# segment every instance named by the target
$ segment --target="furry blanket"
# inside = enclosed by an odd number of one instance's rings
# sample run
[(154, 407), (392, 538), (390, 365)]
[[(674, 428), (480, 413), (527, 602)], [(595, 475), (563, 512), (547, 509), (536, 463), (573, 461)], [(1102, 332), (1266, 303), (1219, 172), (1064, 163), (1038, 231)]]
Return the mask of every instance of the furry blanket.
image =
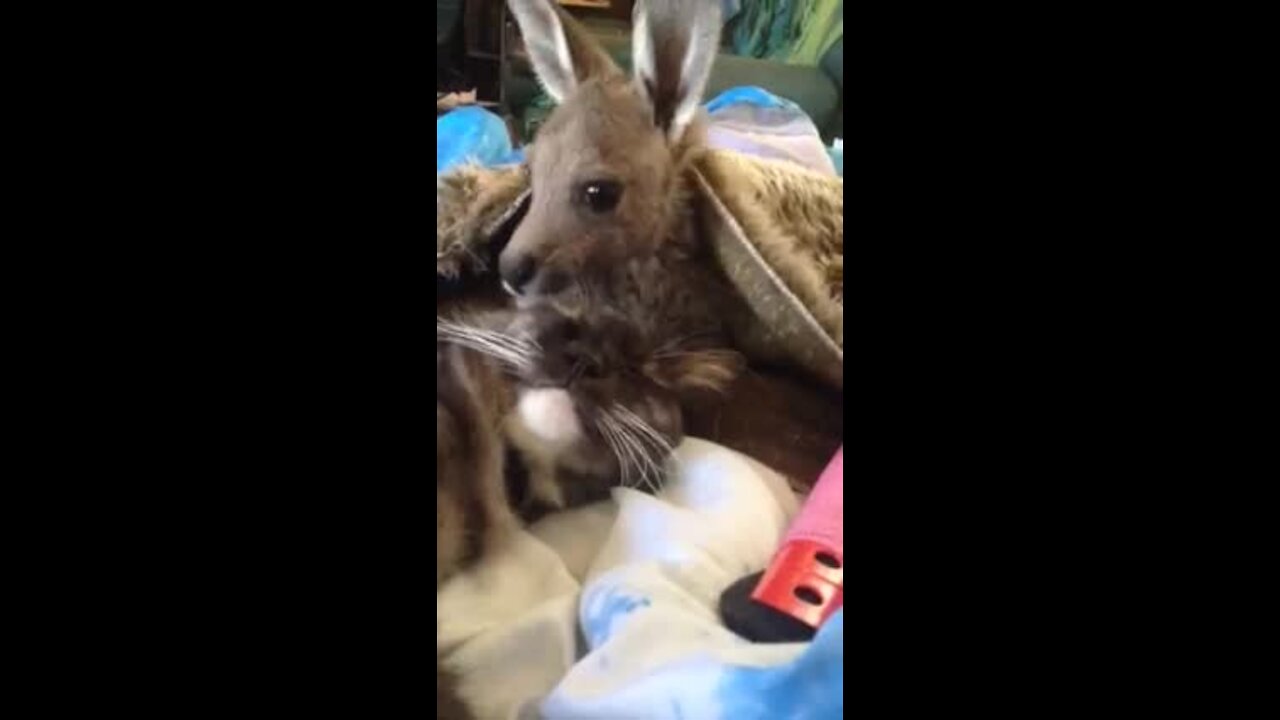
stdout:
[[(789, 162), (764, 159), (722, 150), (708, 150), (693, 164), (693, 182), (702, 232), (727, 276), (754, 312), (774, 356), (783, 356), (831, 387), (843, 389), (843, 179), (814, 173)], [(437, 185), (437, 282), (464, 282), (492, 275), (497, 249), (517, 223), (529, 193), (527, 172), (523, 166), (491, 168), (466, 165), (440, 178)]]

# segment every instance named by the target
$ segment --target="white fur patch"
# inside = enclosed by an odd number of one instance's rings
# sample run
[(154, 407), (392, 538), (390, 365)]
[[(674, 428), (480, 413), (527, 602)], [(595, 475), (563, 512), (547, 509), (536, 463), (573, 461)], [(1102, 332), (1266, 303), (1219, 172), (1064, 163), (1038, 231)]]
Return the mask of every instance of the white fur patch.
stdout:
[(544, 388), (525, 391), (519, 399), (517, 409), (520, 417), (529, 432), (542, 441), (554, 445), (563, 446), (573, 443), (582, 437), (583, 432), (572, 399), (566, 390)]

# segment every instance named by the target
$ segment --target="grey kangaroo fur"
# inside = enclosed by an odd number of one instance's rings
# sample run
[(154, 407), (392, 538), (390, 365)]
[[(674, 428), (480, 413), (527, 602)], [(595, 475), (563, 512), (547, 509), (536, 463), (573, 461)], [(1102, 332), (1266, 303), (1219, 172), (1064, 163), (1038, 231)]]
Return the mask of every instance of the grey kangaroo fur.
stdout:
[[(500, 256), (499, 269), (507, 289), (517, 295), (555, 292), (569, 279), (630, 258), (675, 250), (684, 256), (693, 252), (695, 240), (687, 171), (704, 139), (700, 106), (721, 28), (719, 0), (638, 0), (633, 19), (633, 76), (622, 72), (576, 20), (550, 0), (509, 0), (539, 80), (558, 105), (541, 128), (527, 155), (533, 192), (528, 212)], [(593, 188), (617, 191), (616, 204), (601, 208), (592, 203)]]

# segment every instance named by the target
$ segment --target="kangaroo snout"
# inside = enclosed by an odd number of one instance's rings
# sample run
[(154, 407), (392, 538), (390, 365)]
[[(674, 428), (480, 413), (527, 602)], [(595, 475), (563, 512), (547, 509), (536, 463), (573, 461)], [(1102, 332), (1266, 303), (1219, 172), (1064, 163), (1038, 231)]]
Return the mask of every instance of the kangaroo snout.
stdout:
[(571, 277), (576, 271), (571, 254), (560, 252), (544, 256), (536, 250), (528, 251), (514, 244), (514, 240), (500, 255), (498, 268), (504, 290), (514, 296), (538, 296), (558, 293), (568, 285)]
[(501, 255), (499, 261), (499, 270), (504, 290), (513, 295), (523, 295), (538, 271), (538, 262), (532, 255), (505, 251)]

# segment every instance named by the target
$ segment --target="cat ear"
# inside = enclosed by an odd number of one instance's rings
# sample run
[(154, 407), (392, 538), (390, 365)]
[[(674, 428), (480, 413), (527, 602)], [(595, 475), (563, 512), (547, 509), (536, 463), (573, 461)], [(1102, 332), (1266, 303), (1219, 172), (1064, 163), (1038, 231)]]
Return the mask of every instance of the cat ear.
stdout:
[(692, 119), (700, 103), (718, 47), (721, 27), (720, 0), (638, 0), (633, 10), (633, 66), (636, 83), (652, 105), (655, 123), (666, 132), (669, 142), (678, 142)]
[(646, 367), (647, 374), (653, 381), (666, 388), (678, 392), (707, 391), (724, 393), (746, 368), (746, 361), (739, 353), (729, 350), (695, 350), (675, 352), (653, 358)]
[(579, 83), (589, 78), (621, 72), (595, 40), (566, 12), (553, 0), (508, 0), (508, 5), (517, 22), (536, 75), (543, 86), (556, 103), (562, 102)]

